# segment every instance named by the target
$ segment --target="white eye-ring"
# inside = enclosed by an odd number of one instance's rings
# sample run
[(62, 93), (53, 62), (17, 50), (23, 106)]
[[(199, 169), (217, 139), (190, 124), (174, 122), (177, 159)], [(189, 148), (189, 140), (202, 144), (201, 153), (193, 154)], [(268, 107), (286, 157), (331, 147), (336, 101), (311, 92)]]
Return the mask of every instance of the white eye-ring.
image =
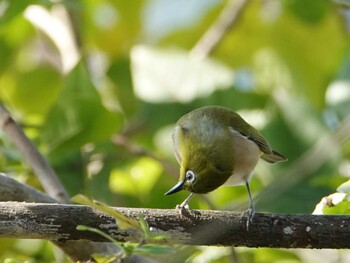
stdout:
[(191, 170), (187, 170), (189, 171), (186, 171), (186, 178), (187, 182), (191, 183), (195, 181), (196, 177), (195, 173)]

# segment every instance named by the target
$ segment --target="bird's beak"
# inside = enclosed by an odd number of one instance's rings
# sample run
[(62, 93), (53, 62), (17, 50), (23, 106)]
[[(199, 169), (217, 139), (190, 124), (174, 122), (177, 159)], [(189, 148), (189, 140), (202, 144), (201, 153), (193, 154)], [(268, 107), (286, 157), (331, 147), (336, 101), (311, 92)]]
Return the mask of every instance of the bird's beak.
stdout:
[(185, 182), (185, 180), (181, 181), (180, 181), (173, 187), (168, 191), (164, 194), (167, 195), (168, 195), (181, 191), (183, 186)]

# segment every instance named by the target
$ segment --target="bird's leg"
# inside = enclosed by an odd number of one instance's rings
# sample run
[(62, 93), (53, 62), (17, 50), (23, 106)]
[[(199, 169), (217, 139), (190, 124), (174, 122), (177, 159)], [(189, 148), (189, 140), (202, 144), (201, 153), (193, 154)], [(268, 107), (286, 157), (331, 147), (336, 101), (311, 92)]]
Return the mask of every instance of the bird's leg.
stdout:
[(189, 209), (190, 211), (188, 203), (189, 203), (189, 202), (192, 198), (194, 194), (195, 193), (190, 193), (190, 194), (181, 204), (176, 206), (177, 207), (175, 208), (180, 210), (180, 214), (182, 215), (183, 211), (186, 210), (188, 211)]
[(251, 196), (250, 185), (248, 181), (247, 180), (246, 185), (248, 191), (249, 201), (248, 216), (246, 224), (247, 228), (248, 231), (250, 223), (252, 223), (254, 215), (255, 215), (255, 209), (253, 201)]

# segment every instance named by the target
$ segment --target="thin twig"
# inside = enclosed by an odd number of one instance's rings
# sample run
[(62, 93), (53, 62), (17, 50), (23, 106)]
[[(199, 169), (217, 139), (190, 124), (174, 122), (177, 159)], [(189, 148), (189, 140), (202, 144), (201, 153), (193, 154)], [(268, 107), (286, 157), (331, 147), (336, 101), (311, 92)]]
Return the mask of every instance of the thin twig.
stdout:
[(228, 30), (234, 26), (238, 20), (244, 9), (248, 5), (249, 0), (230, 0), (224, 8), (220, 14), (218, 18), (214, 23), (201, 38), (195, 45), (190, 52), (190, 56), (198, 59), (202, 59), (206, 57), (213, 52), (220, 42), (224, 37)]
[(7, 110), (3, 105), (0, 105), (0, 126), (7, 136), (12, 142), (19, 150), (24, 158), (32, 168), (36, 176), (37, 176), (48, 195), (55, 199), (59, 202), (64, 203), (69, 203), (70, 201), (68, 194), (59, 180), (56, 174), (45, 158), (42, 156), (33, 144), (24, 133), (20, 126), (16, 123)]

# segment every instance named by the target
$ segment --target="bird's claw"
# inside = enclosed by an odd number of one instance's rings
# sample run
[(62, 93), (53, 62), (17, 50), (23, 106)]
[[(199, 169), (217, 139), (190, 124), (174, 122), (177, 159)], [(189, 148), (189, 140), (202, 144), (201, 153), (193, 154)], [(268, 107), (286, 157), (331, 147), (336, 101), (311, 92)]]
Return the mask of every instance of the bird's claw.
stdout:
[(246, 227), (247, 231), (249, 231), (249, 228), (252, 223), (253, 223), (253, 219), (255, 214), (255, 210), (251, 208), (250, 207), (247, 211), (243, 212), (243, 216), (247, 216)]
[(179, 204), (181, 205), (176, 205), (176, 209), (179, 210), (180, 215), (183, 216), (186, 212), (186, 214), (190, 214), (190, 210), (191, 211), (188, 204)]
[(246, 224), (247, 232), (249, 229), (249, 227), (252, 222), (253, 222), (253, 218), (255, 214), (255, 210), (250, 208), (248, 210), (248, 215)]
[(186, 210), (190, 210), (189, 205), (187, 204), (184, 205), (182, 204), (178, 205), (176, 205), (176, 209), (180, 209), (181, 210), (185, 209)]

